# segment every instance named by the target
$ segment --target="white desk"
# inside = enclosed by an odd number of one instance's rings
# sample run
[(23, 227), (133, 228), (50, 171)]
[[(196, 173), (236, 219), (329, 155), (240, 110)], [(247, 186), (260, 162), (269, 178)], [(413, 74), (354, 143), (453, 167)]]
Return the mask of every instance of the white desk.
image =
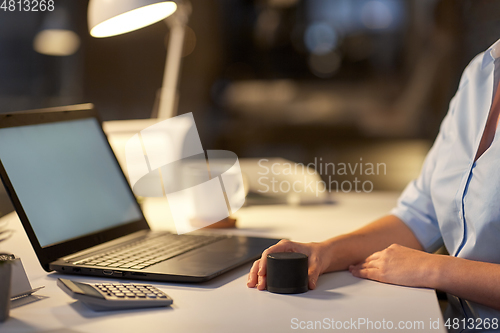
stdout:
[[(45, 284), (46, 288), (37, 293), (41, 299), (11, 310), (11, 318), (0, 326), (1, 333), (42, 331), (73, 332), (275, 332), (304, 331), (300, 329), (292, 329), (303, 322), (302, 327), (309, 321), (333, 320), (338, 321), (358, 321), (357, 329), (351, 328), (352, 331), (362, 332), (387, 331), (383, 329), (367, 329), (366, 325), (359, 326), (358, 318), (365, 318), (377, 325), (377, 321), (392, 321), (395, 329), (399, 324), (414, 326), (416, 321), (421, 321), (425, 332), (445, 332), (437, 300), (433, 290), (410, 288), (383, 284), (353, 277), (347, 272), (330, 273), (319, 278), (317, 290), (297, 295), (279, 295), (247, 288), (246, 279), (250, 265), (239, 268), (203, 284), (152, 283), (170, 295), (175, 301), (171, 308), (120, 311), (103, 313), (94, 312), (69, 297), (56, 286), (56, 279), (62, 275), (45, 273), (38, 262), (16, 214), (12, 213), (3, 218), (10, 220), (10, 227), (17, 230), (13, 237), (1, 245), (1, 250), (8, 250), (21, 257), (33, 287)], [(233, 232), (240, 234), (281, 237), (302, 241), (316, 241), (353, 230), (388, 212), (394, 204), (398, 195), (393, 193), (374, 193), (370, 194), (337, 194), (338, 204), (327, 206), (291, 207), (283, 206), (257, 206), (240, 209), (237, 214), (239, 228)], [(151, 200), (144, 203), (146, 215), (154, 228), (168, 228), (169, 223), (165, 218), (166, 207), (158, 200)], [(92, 282), (105, 281), (105, 279), (73, 276), (75, 280)], [(430, 329), (430, 320), (440, 322), (440, 329)], [(349, 329), (337, 329), (345, 332)]]

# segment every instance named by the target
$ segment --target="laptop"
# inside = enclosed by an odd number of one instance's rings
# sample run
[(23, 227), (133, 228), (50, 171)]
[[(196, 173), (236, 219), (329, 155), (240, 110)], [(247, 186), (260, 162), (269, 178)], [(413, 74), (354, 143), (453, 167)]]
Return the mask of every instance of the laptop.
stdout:
[(100, 118), (91, 103), (55, 108), (0, 114), (0, 176), (17, 212), (41, 265), (46, 271), (95, 276), (145, 280), (180, 282), (202, 282), (215, 277), (231, 269), (258, 258), (266, 248), (276, 243), (279, 239), (190, 233), (181, 235), (151, 230), (102, 129)]

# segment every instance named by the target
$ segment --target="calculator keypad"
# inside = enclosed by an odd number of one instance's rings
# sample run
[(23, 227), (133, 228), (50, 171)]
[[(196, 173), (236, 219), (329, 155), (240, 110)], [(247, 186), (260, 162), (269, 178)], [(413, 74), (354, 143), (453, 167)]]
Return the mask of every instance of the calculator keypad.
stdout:
[(106, 283), (98, 283), (93, 285), (104, 297), (114, 299), (125, 299), (129, 300), (136, 299), (138, 300), (143, 299), (147, 299), (151, 300), (158, 299), (167, 299), (168, 297), (165, 293), (155, 287), (151, 285), (134, 284)]

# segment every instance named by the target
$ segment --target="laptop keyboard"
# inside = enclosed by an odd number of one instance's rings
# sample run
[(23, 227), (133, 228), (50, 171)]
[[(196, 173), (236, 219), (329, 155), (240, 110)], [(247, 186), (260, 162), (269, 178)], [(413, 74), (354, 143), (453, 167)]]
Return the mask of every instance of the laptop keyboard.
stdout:
[(72, 264), (102, 267), (117, 268), (142, 269), (166, 260), (183, 253), (219, 240), (228, 236), (185, 235), (163, 234), (158, 236), (150, 236), (104, 253), (91, 256), (74, 262)]

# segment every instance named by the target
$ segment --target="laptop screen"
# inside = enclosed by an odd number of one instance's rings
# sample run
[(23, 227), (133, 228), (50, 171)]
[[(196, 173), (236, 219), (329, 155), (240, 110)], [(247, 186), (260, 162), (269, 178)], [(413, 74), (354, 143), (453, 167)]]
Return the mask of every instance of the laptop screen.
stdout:
[(0, 128), (0, 158), (40, 244), (43, 247), (132, 222), (143, 217), (125, 179), (122, 174), (100, 128), (99, 122), (93, 118), (75, 120), (7, 128)]

